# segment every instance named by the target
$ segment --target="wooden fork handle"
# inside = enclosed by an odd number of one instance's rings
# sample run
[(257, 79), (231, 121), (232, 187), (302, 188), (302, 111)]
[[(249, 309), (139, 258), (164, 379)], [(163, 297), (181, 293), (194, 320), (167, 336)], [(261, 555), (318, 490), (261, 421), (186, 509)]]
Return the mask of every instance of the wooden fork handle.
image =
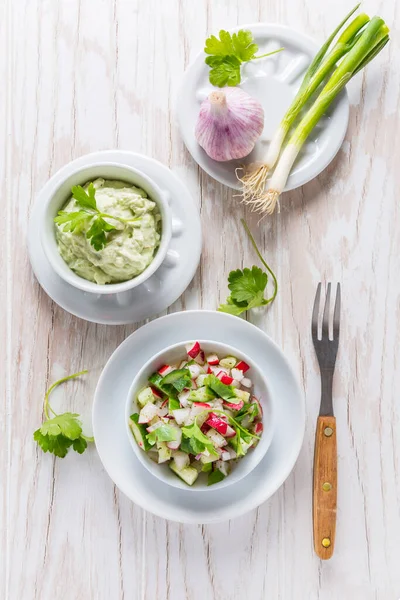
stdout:
[(336, 428), (336, 419), (332, 416), (319, 416), (317, 421), (315, 445), (313, 482), (313, 520), (314, 548), (317, 555), (324, 560), (331, 558), (334, 550), (336, 523), (337, 501), (337, 451)]

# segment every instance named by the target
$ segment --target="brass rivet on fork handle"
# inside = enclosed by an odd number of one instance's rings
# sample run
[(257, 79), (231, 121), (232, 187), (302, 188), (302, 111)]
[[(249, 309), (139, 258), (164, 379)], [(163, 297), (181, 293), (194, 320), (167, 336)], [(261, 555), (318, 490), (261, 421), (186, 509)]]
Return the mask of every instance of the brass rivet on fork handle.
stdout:
[(340, 303), (340, 286), (337, 287), (333, 319), (333, 324), (330, 313), (331, 283), (327, 287), (321, 329), (318, 323), (319, 319), (321, 292), (321, 283), (317, 289), (312, 318), (312, 337), (321, 373), (321, 401), (319, 417), (317, 421), (315, 445), (313, 488), (313, 520), (314, 548), (317, 555), (322, 559), (329, 559), (333, 554), (335, 542), (337, 495), (337, 472), (336, 421), (333, 413), (332, 392), (333, 378), (339, 339)]

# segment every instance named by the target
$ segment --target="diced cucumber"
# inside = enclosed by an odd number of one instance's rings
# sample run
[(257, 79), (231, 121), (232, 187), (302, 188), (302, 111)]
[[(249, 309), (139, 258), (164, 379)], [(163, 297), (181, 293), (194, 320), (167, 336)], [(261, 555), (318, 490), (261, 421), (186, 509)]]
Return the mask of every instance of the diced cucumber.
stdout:
[(194, 468), (189, 466), (181, 470), (178, 470), (174, 461), (171, 461), (169, 464), (170, 469), (187, 484), (190, 486), (195, 482), (199, 475), (198, 471)]
[(188, 377), (190, 380), (190, 373), (188, 369), (177, 369), (167, 374), (163, 379), (162, 384), (172, 384), (177, 380), (184, 377)]
[(212, 471), (212, 463), (210, 462), (206, 463), (204, 463), (201, 470), (204, 472), (208, 472)]
[(151, 448), (151, 446), (148, 441), (146, 437), (147, 433), (145, 425), (138, 423), (139, 417), (139, 413), (135, 413), (130, 416), (129, 424), (134, 437), (138, 445), (142, 450), (147, 451)]
[(164, 379), (157, 371), (150, 376), (148, 380), (150, 384), (164, 395), (165, 394), (171, 397), (177, 397), (177, 390), (171, 385), (165, 384), (163, 383)]
[(237, 359), (236, 358), (232, 356), (229, 356), (222, 359), (219, 364), (223, 367), (230, 369), (234, 368), (237, 363)]
[(160, 464), (168, 461), (171, 457), (171, 451), (167, 446), (166, 442), (159, 442), (157, 443), (158, 453), (158, 463)]
[(204, 382), (208, 375), (204, 373), (202, 373), (197, 377), (196, 382), (197, 386), (200, 387), (204, 386)]
[(181, 471), (185, 468), (189, 467), (190, 465), (190, 461), (189, 456), (188, 454), (178, 450), (172, 452), (173, 461), (175, 464), (177, 470)]
[(137, 401), (140, 406), (140, 407), (144, 407), (147, 403), (154, 403), (155, 399), (156, 399), (150, 386), (142, 389), (139, 393), (137, 397)]
[(212, 455), (207, 455), (204, 453), (202, 453), (200, 457), (200, 460), (202, 464), (205, 464), (214, 462), (218, 460), (219, 455), (216, 456)]
[(169, 413), (172, 413), (173, 410), (176, 410), (181, 408), (179, 400), (177, 400), (173, 398), (169, 398), (168, 401), (168, 407)]
[(250, 393), (243, 390), (237, 389), (238, 388), (233, 388), (233, 391), (234, 397), (238, 398), (238, 399), (243, 401), (246, 403), (248, 403), (250, 398)]
[(215, 394), (213, 390), (207, 386), (203, 386), (196, 390), (192, 390), (188, 396), (188, 400), (194, 402), (207, 402), (212, 400), (215, 398)]

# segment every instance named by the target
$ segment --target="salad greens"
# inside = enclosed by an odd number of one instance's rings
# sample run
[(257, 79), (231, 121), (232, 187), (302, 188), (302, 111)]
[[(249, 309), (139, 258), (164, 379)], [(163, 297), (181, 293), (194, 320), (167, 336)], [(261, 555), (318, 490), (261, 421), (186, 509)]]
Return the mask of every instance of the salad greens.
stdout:
[[(266, 269), (267, 273), (255, 265), (251, 268), (238, 269), (229, 273), (228, 280), (228, 288), (232, 291), (225, 304), (220, 304), (218, 311), (225, 312), (237, 316), (248, 310), (257, 307), (265, 306), (271, 303), (275, 300), (278, 290), (278, 283), (275, 275), (262, 256), (252, 235), (246, 222), (242, 219), (241, 221), (260, 260)], [(265, 290), (269, 279), (268, 272), (271, 276), (274, 287), (273, 295), (268, 298), (264, 297)]]
[[(87, 369), (82, 371), (65, 377), (53, 383), (46, 393), (44, 401), (44, 411), (46, 419), (40, 428), (34, 432), (33, 437), (44, 452), (49, 452), (63, 459), (72, 445), (73, 450), (81, 454), (86, 450), (88, 442), (93, 442), (95, 438), (85, 436), (82, 432), (82, 425), (79, 418), (79, 414), (67, 412), (62, 414), (57, 414), (50, 405), (49, 398), (52, 391), (59, 385), (67, 381), (87, 373)], [(50, 413), (54, 415), (52, 418)]]
[(283, 48), (278, 49), (268, 53), (257, 56), (258, 46), (254, 41), (252, 33), (247, 30), (240, 30), (236, 33), (231, 34), (225, 30), (221, 30), (218, 38), (212, 34), (206, 41), (204, 51), (208, 55), (205, 60), (206, 64), (211, 68), (209, 75), (210, 83), (218, 87), (233, 86), (240, 84), (241, 80), (241, 65), (249, 61), (269, 56), (281, 51)]

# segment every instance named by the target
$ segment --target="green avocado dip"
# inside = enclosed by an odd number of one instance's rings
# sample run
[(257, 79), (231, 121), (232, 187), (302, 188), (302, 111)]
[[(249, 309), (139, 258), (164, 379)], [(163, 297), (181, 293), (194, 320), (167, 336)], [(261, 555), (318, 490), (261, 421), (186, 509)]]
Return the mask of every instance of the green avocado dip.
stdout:
[(148, 198), (143, 190), (119, 181), (110, 181), (99, 178), (81, 187), (77, 186), (72, 189), (73, 194), (55, 219), (57, 245), (61, 256), (67, 264), (76, 274), (85, 279), (98, 284), (118, 283), (132, 279), (142, 273), (152, 262), (160, 242), (161, 234), (161, 216), (156, 203)]

